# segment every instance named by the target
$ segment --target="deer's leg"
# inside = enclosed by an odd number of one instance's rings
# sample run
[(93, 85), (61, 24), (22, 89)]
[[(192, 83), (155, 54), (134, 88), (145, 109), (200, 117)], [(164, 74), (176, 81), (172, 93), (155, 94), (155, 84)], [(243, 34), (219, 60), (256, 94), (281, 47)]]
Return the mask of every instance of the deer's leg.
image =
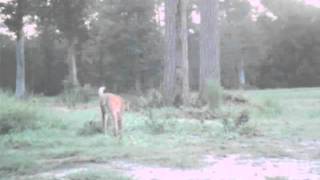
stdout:
[(114, 126), (114, 136), (117, 136), (118, 134), (119, 129), (118, 124), (118, 118), (117, 113), (113, 112), (115, 113), (112, 113)]
[(102, 122), (102, 130), (104, 134), (106, 129), (105, 127), (106, 123), (105, 124), (106, 113), (105, 115), (105, 111), (101, 106), (101, 110)]
[(120, 136), (122, 135), (122, 114), (120, 113), (118, 113), (118, 128)]

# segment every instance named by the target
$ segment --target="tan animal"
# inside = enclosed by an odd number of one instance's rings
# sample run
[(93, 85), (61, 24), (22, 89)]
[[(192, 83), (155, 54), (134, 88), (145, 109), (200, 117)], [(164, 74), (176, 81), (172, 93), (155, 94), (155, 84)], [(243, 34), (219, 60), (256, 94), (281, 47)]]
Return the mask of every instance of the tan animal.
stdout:
[(99, 96), (101, 113), (102, 117), (102, 128), (104, 133), (108, 128), (110, 124), (110, 119), (105, 116), (108, 110), (112, 118), (114, 127), (114, 135), (116, 136), (120, 135), (121, 136), (122, 127), (122, 123), (123, 117), (122, 119), (123, 112), (125, 108), (125, 102), (123, 98), (117, 95), (110, 93), (105, 92), (106, 87), (100, 87), (98, 91)]

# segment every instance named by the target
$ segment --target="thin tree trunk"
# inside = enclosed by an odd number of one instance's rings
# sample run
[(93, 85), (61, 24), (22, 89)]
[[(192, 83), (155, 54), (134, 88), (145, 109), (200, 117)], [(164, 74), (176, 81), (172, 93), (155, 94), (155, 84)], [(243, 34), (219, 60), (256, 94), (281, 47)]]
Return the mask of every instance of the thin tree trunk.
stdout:
[[(2, 52), (3, 50), (3, 46), (0, 46), (0, 87), (4, 86), (3, 85), (3, 78), (1, 78), (5, 76), (3, 74), (2, 71), (3, 73), (2, 66), (3, 68), (2, 62), (3, 56), (2, 58), (3, 54)], [(1, 38), (0, 41), (2, 40)]]
[(240, 84), (239, 88), (242, 89), (244, 88), (246, 83), (246, 79), (244, 65), (243, 59), (242, 56), (240, 60), (239, 75), (239, 86)]
[(79, 84), (77, 72), (76, 55), (76, 41), (72, 40), (74, 41), (69, 41), (68, 52), (68, 58), (67, 58), (69, 69), (69, 80), (71, 81), (71, 85), (74, 87), (80, 86), (79, 85)]
[(199, 79), (200, 97), (204, 97), (204, 91), (208, 82), (209, 81), (213, 81), (220, 85), (220, 60), (219, 43), (218, 10), (219, 9), (218, 4), (218, 0), (200, 0), (200, 12), (201, 16), (200, 35), (200, 72)]
[(100, 86), (102, 86), (105, 84), (104, 73), (105, 75), (104, 71), (103, 55), (104, 56), (103, 48), (101, 47), (102, 45), (101, 41), (99, 44), (99, 68), (98, 66), (99, 74), (99, 82)]
[(164, 100), (167, 105), (171, 105), (173, 102), (173, 96), (175, 92), (176, 76), (176, 41), (177, 37), (176, 32), (176, 22), (177, 4), (177, 0), (167, 0), (165, 4), (165, 21), (166, 25), (165, 27), (166, 33), (165, 31), (166, 47), (166, 52), (164, 66), (164, 71), (163, 90)]
[(26, 95), (25, 68), (25, 64), (24, 45), (24, 34), (22, 28), (18, 34), (16, 42), (16, 85), (15, 96), (18, 98), (24, 98)]
[(141, 72), (137, 72), (136, 74), (135, 81), (135, 89), (136, 91), (139, 95), (142, 94), (142, 73)]

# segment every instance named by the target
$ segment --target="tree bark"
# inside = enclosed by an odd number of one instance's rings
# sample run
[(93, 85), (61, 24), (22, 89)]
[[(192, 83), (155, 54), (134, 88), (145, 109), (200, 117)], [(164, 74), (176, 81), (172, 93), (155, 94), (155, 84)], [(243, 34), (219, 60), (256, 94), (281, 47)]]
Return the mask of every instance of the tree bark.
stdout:
[(180, 34), (181, 46), (182, 50), (181, 51), (182, 55), (181, 59), (182, 71), (182, 99), (184, 104), (187, 104), (189, 99), (189, 90), (190, 92), (189, 85), (189, 67), (188, 48), (188, 33), (187, 14), (187, 10), (188, 0), (180, 0), (180, 17), (181, 25)]
[(239, 88), (241, 89), (245, 88), (246, 80), (246, 78), (243, 59), (241, 56), (240, 60), (239, 75)]
[(172, 105), (173, 103), (174, 98), (173, 96), (175, 92), (176, 76), (176, 64), (177, 52), (176, 54), (177, 46), (176, 41), (177, 37), (176, 32), (176, 22), (177, 4), (177, 0), (167, 0), (165, 4), (165, 46), (166, 52), (164, 66), (163, 92), (164, 100), (166, 105)]
[(76, 55), (76, 41), (74, 40), (70, 40), (69, 42), (68, 49), (68, 53), (67, 57), (69, 72), (69, 79), (72, 86), (75, 87), (79, 86), (79, 84), (77, 72)]
[(137, 92), (140, 96), (142, 93), (142, 73), (141, 72), (137, 72), (136, 74), (135, 81), (135, 88), (136, 94)]
[(24, 44), (24, 35), (22, 27), (21, 30), (17, 33), (16, 48), (16, 85), (15, 96), (20, 99), (25, 97), (26, 95), (26, 88), (25, 69), (25, 63)]
[(203, 97), (206, 86), (208, 81), (213, 81), (220, 85), (221, 78), (220, 77), (220, 67), (219, 36), (219, 29), (218, 16), (219, 4), (218, 6), (219, 0), (200, 0), (200, 12), (201, 16), (200, 35), (200, 64), (199, 85), (200, 97)]

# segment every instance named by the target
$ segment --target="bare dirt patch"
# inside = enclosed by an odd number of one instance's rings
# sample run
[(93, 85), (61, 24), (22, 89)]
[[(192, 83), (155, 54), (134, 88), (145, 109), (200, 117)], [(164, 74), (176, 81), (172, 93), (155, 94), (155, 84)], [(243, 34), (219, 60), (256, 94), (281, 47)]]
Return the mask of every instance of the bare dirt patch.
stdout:
[(61, 179), (61, 180), (68, 179), (68, 176), (77, 173), (101, 170), (111, 170), (116, 171), (133, 179), (144, 180), (163, 180), (170, 179), (193, 180), (207, 180), (240, 179), (238, 180), (247, 179), (263, 180), (269, 178), (297, 179), (308, 179), (313, 180), (320, 179), (320, 160), (300, 160), (285, 158), (254, 158), (248, 155), (241, 155), (235, 154), (221, 157), (210, 155), (203, 158), (204, 166), (194, 169), (183, 169), (154, 166), (149, 166), (121, 161), (114, 161), (106, 164), (88, 163), (79, 164), (74, 166), (48, 172), (38, 174), (32, 177), (50, 178)]

